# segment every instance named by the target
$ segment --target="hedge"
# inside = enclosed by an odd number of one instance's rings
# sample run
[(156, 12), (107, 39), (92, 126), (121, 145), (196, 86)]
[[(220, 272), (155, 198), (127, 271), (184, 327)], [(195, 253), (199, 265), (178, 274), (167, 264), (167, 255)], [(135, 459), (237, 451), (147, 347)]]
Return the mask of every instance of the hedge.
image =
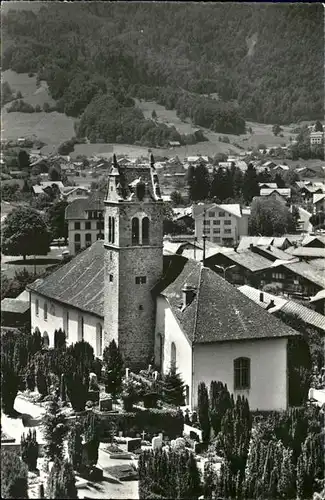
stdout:
[(95, 409), (94, 411), (100, 420), (100, 424), (101, 438), (104, 437), (106, 432), (109, 428), (110, 424), (114, 423), (117, 431), (121, 431), (131, 437), (139, 433), (146, 432), (147, 436), (152, 436), (161, 432), (172, 439), (183, 435), (184, 421), (183, 412), (175, 410), (157, 409), (147, 409), (143, 411), (134, 412), (114, 413), (104, 414)]

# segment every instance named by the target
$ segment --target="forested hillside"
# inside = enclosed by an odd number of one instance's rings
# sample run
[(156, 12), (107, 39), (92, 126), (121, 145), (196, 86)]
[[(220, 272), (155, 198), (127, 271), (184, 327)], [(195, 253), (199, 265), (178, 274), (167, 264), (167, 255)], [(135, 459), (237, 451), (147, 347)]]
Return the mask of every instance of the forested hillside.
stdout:
[[(152, 96), (168, 107), (177, 109), (179, 115), (190, 117), (198, 125), (222, 132), (241, 133), (244, 127), (243, 118), (268, 123), (285, 123), (323, 118), (323, 61), (324, 55), (323, 8), (321, 4), (293, 4), (183, 3), (108, 3), (102, 2), (48, 3), (38, 13), (10, 11), (3, 18), (3, 32), (4, 46), (2, 64), (3, 69), (10, 68), (18, 72), (37, 72), (39, 77), (47, 80), (52, 95), (66, 113), (72, 116), (80, 116), (95, 96), (103, 93), (113, 97), (123, 116), (126, 108), (132, 107), (131, 97)], [(218, 93), (219, 101), (196, 95)], [(93, 115), (94, 104), (89, 114)]]

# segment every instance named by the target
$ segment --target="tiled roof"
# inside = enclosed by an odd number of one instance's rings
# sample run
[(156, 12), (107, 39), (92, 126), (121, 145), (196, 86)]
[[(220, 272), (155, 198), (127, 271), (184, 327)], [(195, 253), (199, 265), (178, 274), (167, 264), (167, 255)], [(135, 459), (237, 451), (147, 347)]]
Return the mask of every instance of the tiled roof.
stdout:
[[(176, 318), (190, 341), (194, 343), (204, 343), (278, 337), (297, 336), (297, 332), (275, 317), (270, 320), (268, 313), (262, 310), (233, 286), (209, 269), (189, 260), (175, 280), (163, 290), (162, 295), (166, 297)], [(196, 289), (196, 294), (192, 302), (184, 308), (182, 302), (182, 289), (186, 283)]]
[(324, 248), (306, 247), (300, 247), (296, 248), (290, 249), (290, 252), (293, 256), (298, 257), (311, 257), (320, 258), (325, 257), (325, 250)]
[(30, 305), (29, 301), (18, 300), (14, 298), (4, 298), (1, 302), (1, 311), (7, 313), (15, 313), (22, 314), (26, 313), (29, 309)]
[(271, 260), (275, 260), (279, 259), (284, 260), (289, 260), (293, 258), (293, 256), (287, 253), (287, 252), (280, 249), (275, 246), (271, 245), (272, 246), (258, 246), (257, 249), (261, 249), (261, 250), (266, 258), (270, 258)]
[(100, 193), (93, 193), (90, 197), (86, 198), (79, 198), (72, 201), (66, 208), (65, 216), (66, 220), (73, 219), (86, 219), (87, 217), (86, 211), (91, 210), (97, 211), (104, 210), (104, 195)]
[(302, 246), (306, 246), (308, 245), (312, 247), (311, 243), (316, 242), (322, 243), (325, 248), (325, 236), (323, 235), (315, 236), (309, 235), (305, 237), (302, 242)]
[(252, 272), (260, 271), (268, 268), (273, 264), (270, 260), (260, 255), (249, 250), (245, 250), (238, 252), (233, 251), (229, 252), (222, 250), (221, 249), (218, 253), (223, 255), (232, 261), (233, 263), (245, 268)]
[(283, 263), (283, 261), (280, 265), (288, 269), (315, 284), (325, 289), (325, 276), (312, 266), (308, 263), (304, 262), (293, 262)]
[[(300, 304), (292, 300), (288, 300), (278, 296), (267, 293), (246, 285), (237, 288), (243, 293), (257, 304), (264, 309), (267, 307), (271, 300), (274, 300), (275, 307), (268, 309), (268, 313), (273, 313), (279, 310), (296, 315), (307, 324), (315, 327), (325, 332), (325, 317), (311, 309)], [(263, 292), (263, 302), (260, 301), (260, 296)]]
[(249, 236), (242, 236), (240, 240), (239, 244), (237, 248), (238, 251), (247, 249), (251, 246), (249, 245), (252, 244), (256, 246), (267, 246), (272, 245), (272, 243), (274, 239), (273, 237), (269, 237)]
[(39, 279), (28, 285), (28, 289), (47, 297), (69, 305), (90, 313), (103, 317), (104, 287), (104, 248), (102, 240), (98, 240), (92, 245), (72, 259), (72, 260), (44, 279)]

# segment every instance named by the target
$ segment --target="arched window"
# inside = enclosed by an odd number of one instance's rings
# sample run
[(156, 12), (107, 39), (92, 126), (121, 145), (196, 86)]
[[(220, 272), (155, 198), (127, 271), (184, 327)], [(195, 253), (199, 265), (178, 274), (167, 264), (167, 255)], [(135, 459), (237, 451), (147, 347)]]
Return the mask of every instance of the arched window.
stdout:
[(96, 348), (97, 352), (97, 356), (102, 356), (102, 349), (103, 335), (103, 331), (101, 323), (97, 323), (96, 326), (96, 341), (97, 345)]
[(142, 220), (142, 244), (144, 245), (148, 245), (149, 243), (149, 219), (148, 217), (144, 217)]
[(250, 358), (241, 357), (234, 360), (234, 390), (250, 389)]
[(48, 348), (49, 346), (49, 336), (47, 332), (45, 330), (42, 336), (43, 346), (43, 347)]
[(114, 243), (115, 241), (115, 218), (110, 216), (109, 215), (108, 222), (108, 240), (110, 243)]
[(80, 234), (78, 233), (77, 232), (74, 236), (74, 241), (76, 242), (80, 242)]
[(171, 345), (171, 365), (172, 367), (176, 367), (176, 346), (174, 342), (172, 342)]
[(39, 316), (39, 301), (40, 300), (36, 299), (35, 304), (35, 315), (38, 316)]
[(48, 311), (48, 307), (47, 302), (44, 302), (44, 320), (47, 321)]
[(132, 245), (139, 245), (139, 219), (136, 217), (135, 216), (132, 220)]
[(157, 359), (159, 368), (161, 371), (163, 367), (163, 363), (164, 345), (164, 341), (163, 337), (161, 333), (158, 333), (158, 359)]
[(92, 242), (92, 234), (90, 233), (86, 233), (85, 238), (85, 240), (86, 246), (90, 246)]
[(115, 219), (116, 218), (112, 217), (112, 237), (111, 242), (114, 243), (115, 241)]

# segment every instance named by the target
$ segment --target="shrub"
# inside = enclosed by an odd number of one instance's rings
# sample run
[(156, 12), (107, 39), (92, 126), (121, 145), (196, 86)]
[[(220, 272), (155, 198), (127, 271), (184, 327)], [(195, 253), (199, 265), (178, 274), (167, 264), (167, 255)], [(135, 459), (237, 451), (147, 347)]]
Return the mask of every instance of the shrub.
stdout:
[(105, 369), (105, 391), (111, 394), (115, 397), (121, 391), (123, 374), (124, 369), (124, 365), (121, 353), (114, 339), (110, 342), (109, 346), (104, 349), (103, 356), (103, 362)]
[(38, 452), (38, 443), (36, 439), (36, 431), (29, 429), (27, 436), (23, 433), (21, 437), (21, 457), (23, 461), (27, 464), (28, 470), (35, 471), (37, 466)]
[(24, 499), (28, 498), (28, 475), (27, 468), (17, 453), (10, 452), (3, 449), (1, 449), (1, 497), (7, 499)]
[(56, 499), (74, 499), (78, 498), (77, 491), (75, 484), (75, 477), (72, 466), (68, 461), (60, 462), (57, 457), (54, 462), (53, 466), (49, 474), (47, 482), (46, 494), (47, 498)]
[(48, 405), (47, 410), (43, 418), (44, 434), (44, 438), (46, 442), (46, 454), (52, 461), (56, 458), (63, 459), (63, 442), (66, 432), (67, 432), (66, 419), (61, 410), (59, 406), (56, 398), (53, 398)]
[(130, 434), (140, 433), (145, 429), (148, 434), (153, 436), (160, 432), (163, 433), (172, 439), (182, 436), (184, 427), (184, 417), (181, 410), (169, 409), (155, 409), (147, 409), (143, 411), (135, 412), (113, 413), (101, 420), (99, 429), (102, 437), (106, 434), (107, 429), (110, 429), (113, 424), (117, 431)]
[(69, 460), (73, 466), (74, 470), (79, 470), (81, 466), (82, 462), (82, 426), (80, 422), (76, 422), (71, 428), (68, 435), (68, 452)]

